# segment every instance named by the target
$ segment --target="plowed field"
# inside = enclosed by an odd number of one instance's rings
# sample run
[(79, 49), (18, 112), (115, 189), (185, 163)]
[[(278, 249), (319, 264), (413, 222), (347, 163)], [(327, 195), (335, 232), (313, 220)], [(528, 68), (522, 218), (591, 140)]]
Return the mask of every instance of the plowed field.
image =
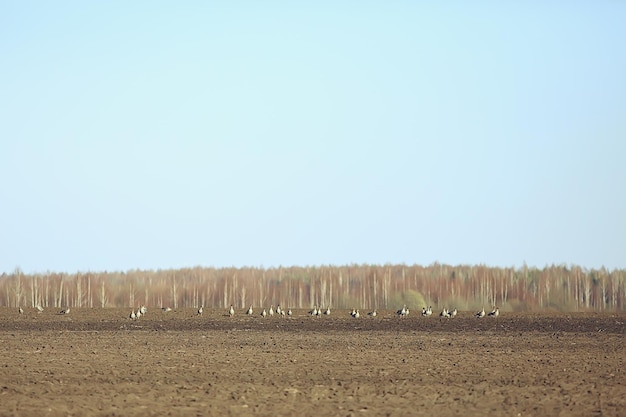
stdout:
[(499, 318), (475, 318), (468, 311), (453, 319), (425, 318), (413, 312), (406, 318), (398, 318), (393, 311), (379, 311), (378, 317), (351, 318), (347, 311), (333, 311), (331, 317), (311, 317), (304, 311), (294, 311), (293, 317), (246, 316), (240, 309), (232, 319), (221, 310), (205, 310), (201, 317), (193, 310), (177, 310), (166, 313), (154, 308), (138, 320), (129, 320), (130, 309), (73, 309), (68, 316), (49, 309), (40, 314), (29, 308), (21, 315), (14, 309), (0, 309), (0, 416), (64, 416), (229, 415), (438, 416), (498, 415), (517, 416), (626, 416), (625, 314), (515, 314), (503, 312)]

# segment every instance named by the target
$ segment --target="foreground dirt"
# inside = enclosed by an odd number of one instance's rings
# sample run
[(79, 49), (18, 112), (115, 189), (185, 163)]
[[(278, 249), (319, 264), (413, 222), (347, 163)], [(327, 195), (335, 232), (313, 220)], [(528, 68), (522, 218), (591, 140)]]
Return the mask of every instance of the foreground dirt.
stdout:
[(406, 415), (455, 416), (479, 415), (626, 416), (626, 387), (624, 338), (626, 314), (503, 314), (498, 318), (477, 319), (467, 312), (454, 319), (424, 318), (418, 315), (400, 319), (389, 310), (376, 317), (351, 318), (346, 311), (334, 311), (330, 317), (313, 318), (301, 310), (288, 318), (247, 316), (240, 311), (231, 319), (221, 311), (205, 311), (200, 317), (192, 309), (165, 313), (154, 309), (138, 320), (127, 319), (130, 310), (73, 309), (68, 316), (49, 310), (39, 314), (30, 308), (21, 316), (13, 309), (0, 309), (0, 416), (175, 415), (277, 415), (402, 416)]

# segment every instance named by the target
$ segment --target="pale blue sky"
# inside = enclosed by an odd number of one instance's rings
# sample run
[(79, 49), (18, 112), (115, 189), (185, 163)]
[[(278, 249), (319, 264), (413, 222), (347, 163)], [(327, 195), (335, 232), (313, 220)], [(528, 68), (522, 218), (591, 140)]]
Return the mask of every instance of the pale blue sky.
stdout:
[(366, 263), (477, 264), (500, 266), (575, 264), (590, 268), (626, 268), (626, 1), (436, 2), (167, 2), (1, 1), (0, 10), (0, 274), (21, 267), (25, 272), (150, 269), (196, 266), (274, 266)]

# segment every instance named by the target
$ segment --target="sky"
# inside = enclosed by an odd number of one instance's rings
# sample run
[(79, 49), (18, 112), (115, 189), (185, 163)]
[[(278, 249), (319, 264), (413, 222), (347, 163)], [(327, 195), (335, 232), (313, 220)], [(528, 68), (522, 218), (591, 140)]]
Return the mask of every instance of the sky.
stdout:
[(49, 1), (0, 1), (0, 273), (20, 269), (27, 273), (105, 271), (195, 267), (257, 267), (368, 264), (478, 264), (499, 267), (578, 265), (587, 268), (626, 269), (626, 1), (435, 2), (407, 1), (223, 2), (187, 1), (48, 2)]

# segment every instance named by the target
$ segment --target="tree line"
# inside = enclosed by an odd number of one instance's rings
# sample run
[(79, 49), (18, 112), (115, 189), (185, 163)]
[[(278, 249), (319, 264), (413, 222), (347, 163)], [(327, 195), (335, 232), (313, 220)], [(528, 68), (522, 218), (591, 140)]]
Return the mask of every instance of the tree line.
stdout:
[(232, 268), (197, 267), (172, 270), (133, 270), (122, 272), (97, 272), (24, 274), (18, 267), (12, 273), (0, 275), (0, 306), (11, 307), (25, 306), (94, 308), (147, 306), (156, 307), (187, 308), (202, 306), (209, 308), (226, 308), (232, 304), (236, 307), (280, 305), (291, 308), (309, 308), (316, 305), (337, 308), (366, 308), (395, 309), (405, 304), (414, 310), (431, 305), (435, 308), (447, 307), (468, 310), (488, 306), (497, 306), (506, 311), (543, 310), (574, 311), (624, 311), (626, 303), (626, 270), (587, 269), (577, 266), (553, 265), (539, 269), (534, 267), (508, 268), (464, 265), (454, 266), (435, 263), (428, 266), (412, 265), (361, 265), (258, 268), (254, 267)]

